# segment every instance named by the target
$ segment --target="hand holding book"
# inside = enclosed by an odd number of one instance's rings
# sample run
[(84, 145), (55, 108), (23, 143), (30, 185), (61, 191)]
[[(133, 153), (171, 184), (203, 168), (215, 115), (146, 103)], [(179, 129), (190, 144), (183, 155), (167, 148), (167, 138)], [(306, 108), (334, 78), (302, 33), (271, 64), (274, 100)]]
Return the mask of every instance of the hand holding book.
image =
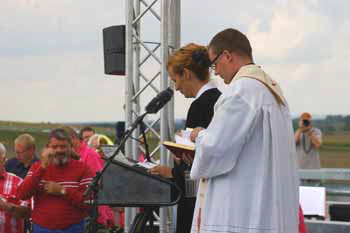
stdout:
[(199, 132), (205, 129), (201, 127), (197, 127), (195, 128), (191, 131), (190, 138), (191, 141), (195, 142), (197, 137), (198, 137)]
[(167, 149), (171, 151), (173, 155), (182, 160), (187, 164), (191, 164), (193, 160), (193, 157), (195, 153), (195, 144), (190, 140), (190, 136), (192, 129), (189, 129), (185, 130), (181, 130), (181, 132), (180, 133), (175, 135), (175, 140), (176, 142), (165, 141), (163, 144)]

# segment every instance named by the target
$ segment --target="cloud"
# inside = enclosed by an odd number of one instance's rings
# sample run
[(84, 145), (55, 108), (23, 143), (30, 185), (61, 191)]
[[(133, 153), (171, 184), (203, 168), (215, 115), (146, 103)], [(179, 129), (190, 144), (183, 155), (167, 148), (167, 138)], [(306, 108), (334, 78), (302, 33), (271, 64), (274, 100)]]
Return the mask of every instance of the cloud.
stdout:
[[(124, 102), (124, 87), (125, 77), (108, 77), (103, 74), (102, 65), (97, 70), (96, 61), (101, 59), (95, 56), (85, 56), (69, 54), (56, 55), (54, 58), (41, 56), (32, 59), (31, 63), (27, 57), (14, 59), (8, 61), (7, 67), (12, 69), (6, 74), (3, 68), (0, 72), (1, 77), (7, 76), (7, 79), (2, 78), (2, 82), (0, 94), (0, 108), (6, 110), (2, 112), (2, 118), (8, 120), (49, 121), (66, 121), (97, 120), (101, 121), (107, 119), (112, 120), (114, 117), (119, 118), (121, 109)], [(34, 76), (32, 69), (37, 70), (37, 76)], [(18, 64), (25, 64), (21, 68)], [(0, 64), (4, 64), (1, 60)], [(15, 63), (11, 65), (11, 61)], [(34, 63), (35, 67), (31, 67)]]
[[(125, 76), (107, 76), (103, 74), (102, 28), (125, 23), (125, 1), (106, 0), (101, 2), (76, 0), (47, 1), (33, 0), (5, 0), (1, 2), (2, 12), (0, 19), (0, 104), (2, 120), (46, 121), (105, 121), (120, 120), (124, 118), (123, 106), (125, 91)], [(237, 28), (247, 34), (252, 44), (255, 61), (263, 66), (272, 77), (280, 82), (293, 112), (311, 111), (315, 114), (349, 113), (347, 101), (350, 97), (347, 88), (350, 84), (347, 74), (350, 52), (347, 48), (350, 40), (350, 18), (348, 11), (350, 3), (345, 0), (325, 1), (309, 0), (241, 1), (221, 0), (217, 3), (210, 0), (181, 1), (182, 33), (182, 45), (192, 42), (207, 44), (214, 34), (228, 27)], [(149, 41), (159, 41), (160, 25), (153, 15), (149, 15), (142, 22), (142, 37)], [(186, 117), (187, 110), (192, 100), (183, 98), (178, 92), (175, 96), (175, 117)], [(159, 65), (152, 59), (141, 67), (141, 71), (151, 79), (158, 71)], [(143, 107), (156, 93), (149, 89), (141, 95)], [(155, 4), (155, 10), (159, 11), (159, 4)], [(146, 83), (141, 80), (141, 88)], [(154, 86), (160, 86), (157, 80)]]
[(18, 0), (9, 0), (2, 3), (2, 13), (0, 16), (0, 31), (2, 36), (0, 38), (0, 44), (6, 45), (0, 47), (1, 54), (18, 56), (29, 55), (46, 54), (58, 51), (82, 51), (92, 49), (101, 42), (102, 28), (108, 26), (118, 24), (124, 24), (125, 20), (124, 11), (124, 1), (104, 1), (99, 4), (92, 1), (44, 1), (34, 0), (30, 1)]

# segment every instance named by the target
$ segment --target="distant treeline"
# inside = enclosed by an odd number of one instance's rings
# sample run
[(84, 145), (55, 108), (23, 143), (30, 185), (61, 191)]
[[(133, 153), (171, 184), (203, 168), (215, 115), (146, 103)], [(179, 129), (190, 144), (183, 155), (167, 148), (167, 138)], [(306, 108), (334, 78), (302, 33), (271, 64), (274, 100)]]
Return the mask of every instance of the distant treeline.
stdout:
[[(312, 120), (313, 125), (318, 128), (320, 128), (323, 132), (328, 133), (330, 133), (340, 131), (350, 131), (350, 115), (325, 115), (327, 116), (323, 119), (316, 119)], [(293, 122), (294, 129), (298, 128), (298, 120), (300, 119), (294, 119)]]
[[(119, 123), (124, 121), (118, 121), (116, 122), (89, 122), (79, 123), (79, 125), (83, 126), (87, 126), (103, 128), (112, 128), (116, 129), (118, 124)], [(180, 129), (184, 129), (186, 120), (184, 119), (176, 119), (175, 122), (175, 127), (178, 131)], [(159, 130), (160, 126), (158, 121), (153, 127), (154, 129)], [(147, 121), (148, 125), (152, 125), (153, 122), (151, 121)], [(77, 124), (76, 122), (75, 124)]]
[[(350, 115), (326, 115), (326, 117), (321, 119), (315, 119), (312, 121), (314, 126), (320, 128), (323, 132), (328, 133), (339, 131), (350, 131)], [(88, 125), (93, 127), (106, 128), (115, 128), (117, 123), (118, 122), (88, 122), (84, 123), (80, 123), (79, 125), (83, 126)], [(176, 130), (183, 129), (185, 125), (185, 119), (176, 119), (175, 122), (175, 126)], [(294, 118), (296, 119), (293, 119), (293, 123), (294, 129), (297, 129), (298, 125), (298, 118)], [(154, 127), (157, 131), (159, 128), (159, 123), (157, 123)], [(153, 122), (149, 122), (150, 125)]]

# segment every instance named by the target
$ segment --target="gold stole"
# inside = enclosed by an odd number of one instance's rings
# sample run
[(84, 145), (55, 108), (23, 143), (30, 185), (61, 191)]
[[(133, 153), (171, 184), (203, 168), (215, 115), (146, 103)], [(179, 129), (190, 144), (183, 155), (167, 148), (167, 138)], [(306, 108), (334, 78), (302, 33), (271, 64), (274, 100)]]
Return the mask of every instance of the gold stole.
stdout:
[(285, 99), (284, 98), (283, 93), (279, 85), (275, 81), (271, 79), (271, 77), (262, 70), (260, 66), (254, 64), (250, 64), (242, 67), (240, 69), (233, 79), (232, 82), (234, 82), (242, 78), (250, 78), (255, 79), (259, 81), (265, 85), (270, 91), (272, 93), (276, 100), (279, 105), (286, 105)]

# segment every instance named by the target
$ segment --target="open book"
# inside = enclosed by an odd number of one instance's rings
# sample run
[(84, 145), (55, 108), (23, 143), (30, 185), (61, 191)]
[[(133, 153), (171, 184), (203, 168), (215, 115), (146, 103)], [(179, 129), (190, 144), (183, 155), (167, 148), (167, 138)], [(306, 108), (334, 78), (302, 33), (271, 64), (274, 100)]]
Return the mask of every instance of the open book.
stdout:
[(187, 130), (183, 130), (182, 129), (181, 134), (183, 136), (175, 135), (175, 138), (176, 142), (165, 141), (164, 140), (163, 145), (176, 156), (181, 158), (183, 154), (187, 154), (193, 156), (194, 156), (195, 152), (195, 144), (190, 140), (189, 136), (191, 131)]

